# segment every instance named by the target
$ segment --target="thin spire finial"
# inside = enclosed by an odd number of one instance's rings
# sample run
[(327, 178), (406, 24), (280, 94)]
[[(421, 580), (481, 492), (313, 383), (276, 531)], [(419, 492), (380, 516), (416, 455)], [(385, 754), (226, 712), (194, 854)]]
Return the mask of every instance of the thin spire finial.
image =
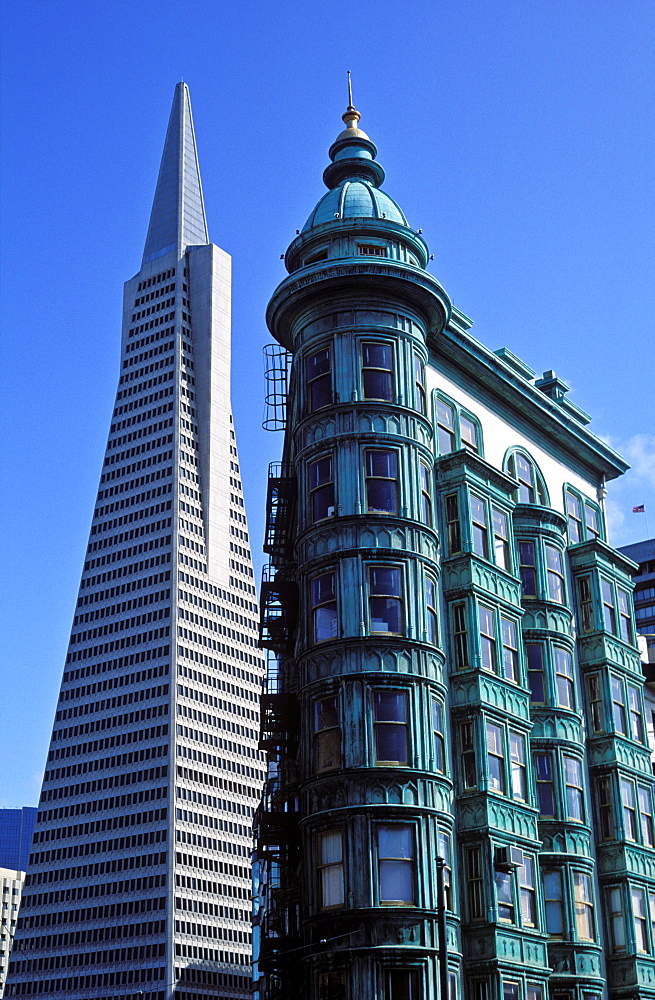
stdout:
[(353, 102), (351, 73), (348, 69), (347, 73), (348, 81), (348, 89), (349, 103), (345, 113), (342, 115), (342, 119), (346, 124), (348, 129), (357, 129), (357, 124), (361, 117), (360, 113), (355, 109)]

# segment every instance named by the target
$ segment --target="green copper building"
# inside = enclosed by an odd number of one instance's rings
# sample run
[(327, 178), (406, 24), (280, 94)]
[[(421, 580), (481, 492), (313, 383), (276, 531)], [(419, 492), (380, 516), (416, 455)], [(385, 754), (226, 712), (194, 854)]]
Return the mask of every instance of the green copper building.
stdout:
[(270, 418), (286, 424), (282, 461), (270, 469), (266, 546), (270, 559), (262, 585), (262, 644), (270, 650), (268, 688), (262, 703), (262, 747), (269, 752), (269, 777), (257, 820), (257, 995), (263, 1000), (573, 1000), (655, 998), (655, 865), (651, 760), (643, 722), (642, 679), (631, 611), (631, 562), (607, 543), (603, 504), (606, 482), (626, 471), (625, 462), (586, 428), (590, 418), (567, 398), (567, 386), (550, 371), (541, 378), (507, 350), (490, 351), (470, 334), (470, 322), (427, 269), (429, 247), (381, 185), (385, 174), (351, 102), (323, 177), (328, 189), (284, 256), (288, 275), (273, 293), (266, 319), (277, 344), (269, 349)]

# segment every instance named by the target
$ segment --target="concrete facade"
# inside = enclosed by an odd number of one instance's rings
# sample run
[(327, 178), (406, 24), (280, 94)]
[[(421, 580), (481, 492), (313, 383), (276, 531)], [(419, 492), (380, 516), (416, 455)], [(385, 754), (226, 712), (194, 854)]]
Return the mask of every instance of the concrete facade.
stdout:
[(264, 777), (263, 755), (258, 748), (259, 706), (263, 659), (257, 648), (256, 599), (248, 531), (230, 400), (230, 257), (208, 239), (188, 89), (183, 83), (176, 88), (141, 270), (125, 284), (120, 377), (43, 785), (9, 979), (8, 995), (104, 1000), (136, 996), (148, 1000), (250, 997), (250, 865), (252, 820)]

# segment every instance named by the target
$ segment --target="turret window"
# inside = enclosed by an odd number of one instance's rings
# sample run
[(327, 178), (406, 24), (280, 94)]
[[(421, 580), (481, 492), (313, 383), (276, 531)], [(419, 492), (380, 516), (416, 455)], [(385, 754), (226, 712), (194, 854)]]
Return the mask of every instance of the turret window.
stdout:
[(541, 704), (545, 703), (546, 699), (546, 689), (544, 659), (544, 646), (540, 643), (527, 643), (525, 647), (528, 667), (528, 682), (530, 689), (532, 703)]
[(384, 1000), (419, 1000), (419, 995), (418, 972), (415, 970), (399, 969), (386, 969), (384, 976)]
[(507, 571), (511, 571), (510, 552), (508, 533), (508, 520), (506, 514), (496, 508), (492, 508), (492, 513), (494, 533), (494, 544), (496, 565)]
[(444, 737), (443, 708), (442, 704), (436, 699), (432, 699), (433, 748), (435, 770), (443, 773), (445, 769), (445, 760)]
[(556, 686), (559, 706), (571, 710), (575, 710), (574, 688), (572, 658), (569, 651), (561, 647), (554, 647), (556, 678)]
[(401, 587), (401, 569), (387, 566), (368, 566), (370, 627), (371, 633), (384, 633), (401, 634), (403, 630), (403, 621)]
[(486, 728), (487, 756), (488, 782), (490, 790), (505, 793), (504, 754), (502, 727), (487, 721)]
[(414, 355), (415, 388), (416, 406), (420, 413), (426, 414), (427, 410), (426, 401), (425, 370), (425, 366), (422, 360), (418, 355)]
[(486, 506), (483, 500), (472, 494), (470, 498), (470, 503), (472, 522), (472, 538), (473, 552), (483, 558), (487, 559), (489, 554), (488, 537), (488, 529), (486, 513)]
[(407, 765), (409, 761), (408, 709), (408, 696), (406, 691), (399, 691), (385, 688), (373, 690), (373, 707), (375, 764)]
[(616, 833), (614, 803), (612, 791), (612, 782), (610, 776), (601, 776), (596, 779), (595, 785), (600, 825), (601, 836), (602, 840), (615, 839)]
[(612, 951), (617, 952), (626, 950), (626, 939), (625, 924), (622, 893), (622, 889), (618, 886), (607, 889), (607, 912), (608, 910), (612, 942)]
[(465, 411), (453, 400), (441, 393), (436, 393), (437, 434), (437, 447), (440, 455), (445, 455), (457, 450), (465, 448), (476, 453), (481, 453), (481, 434), (478, 422), (471, 414)]
[(521, 583), (523, 597), (537, 597), (536, 553), (534, 542), (528, 541), (520, 541), (518, 545)]
[(335, 638), (337, 634), (337, 608), (335, 584), (335, 571), (330, 571), (314, 578), (311, 582), (311, 594), (314, 642), (321, 642)]
[(314, 701), (314, 761), (316, 771), (323, 771), (339, 767), (341, 763), (341, 735), (338, 700), (337, 696), (331, 696)]
[(345, 898), (344, 881), (343, 850), (342, 834), (340, 829), (319, 834), (318, 841), (318, 865), (321, 909), (329, 909), (344, 905)]
[(366, 489), (367, 512), (398, 514), (398, 455), (396, 451), (390, 450), (368, 449), (365, 453)]
[(578, 591), (579, 597), (582, 628), (585, 633), (595, 631), (593, 600), (591, 586), (591, 579), (588, 575), (578, 579)]
[(307, 388), (308, 394), (309, 411), (314, 412), (333, 403), (331, 353), (328, 347), (309, 356), (306, 361)]
[(309, 464), (308, 470), (309, 476), (310, 502), (311, 513), (313, 522), (335, 515), (335, 490), (333, 470), (333, 455), (327, 455)]
[(380, 342), (362, 342), (362, 386), (364, 398), (388, 401), (393, 401), (394, 390), (392, 345)]
[(426, 575), (425, 580), (425, 593), (427, 634), (426, 635), (427, 641), (435, 646), (438, 640), (437, 617), (437, 591), (436, 582), (433, 577)]
[(538, 806), (541, 818), (551, 818), (555, 816), (555, 792), (552, 753), (536, 753), (534, 757)]
[(378, 827), (379, 889), (379, 897), (381, 905), (416, 905), (415, 881), (414, 828), (408, 824), (389, 825), (385, 824)]
[(467, 885), (468, 921), (484, 919), (484, 884), (482, 866), (481, 850), (479, 846), (474, 846), (466, 848), (465, 860)]
[(453, 621), (453, 639), (455, 650), (455, 665), (457, 670), (463, 670), (469, 667), (467, 626), (466, 623), (466, 608), (464, 603), (453, 605), (452, 609)]
[(477, 776), (477, 769), (474, 736), (474, 725), (473, 721), (461, 722), (460, 729), (460, 747), (463, 785), (464, 790), (470, 790), (476, 788), (478, 783)]
[(420, 462), (421, 496), (421, 519), (424, 524), (432, 526), (432, 508), (431, 485), (431, 477), (430, 470), (425, 463)]

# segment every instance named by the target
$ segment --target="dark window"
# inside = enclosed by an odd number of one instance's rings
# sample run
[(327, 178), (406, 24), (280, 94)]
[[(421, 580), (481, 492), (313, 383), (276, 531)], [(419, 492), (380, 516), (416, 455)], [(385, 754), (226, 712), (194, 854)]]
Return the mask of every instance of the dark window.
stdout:
[(638, 786), (638, 799), (640, 819), (640, 825), (642, 837), (642, 843), (650, 848), (654, 846), (653, 812), (652, 805), (651, 792), (649, 788), (642, 786)]
[(306, 362), (307, 368), (308, 396), (310, 412), (314, 412), (321, 408), (331, 405), (333, 401), (330, 349), (326, 348), (308, 357)]
[(427, 632), (427, 641), (432, 644), (436, 645), (438, 640), (437, 620), (437, 591), (435, 579), (426, 575), (425, 582), (426, 616)]
[(544, 895), (547, 933), (552, 937), (564, 938), (564, 908), (562, 874), (559, 870), (544, 870), (543, 875)]
[(382, 566), (369, 566), (369, 596), (370, 628), (372, 633), (389, 633), (400, 634), (403, 629), (403, 622), (401, 592), (401, 571), (397, 568)]
[(337, 634), (337, 609), (335, 587), (335, 572), (328, 572), (314, 578), (311, 584), (311, 590), (314, 638), (314, 642), (320, 642), (334, 638)]
[(466, 848), (466, 876), (467, 880), (468, 916), (470, 921), (484, 919), (484, 886), (482, 872), (481, 851), (479, 846)]
[(544, 650), (542, 644), (531, 643), (527, 643), (525, 647), (528, 666), (528, 682), (531, 693), (531, 700), (533, 703), (542, 704), (546, 702), (545, 691)]
[(422, 414), (426, 413), (425, 369), (423, 362), (416, 354), (414, 357), (415, 382), (416, 398), (416, 407)]
[(333, 474), (333, 459), (331, 454), (309, 464), (310, 502), (313, 522), (329, 517), (335, 515), (335, 492)]
[(601, 732), (605, 731), (605, 716), (600, 676), (597, 674), (588, 675), (587, 681), (588, 687), (588, 700), (592, 731), (595, 732)]
[(461, 534), (459, 512), (458, 498), (457, 494), (448, 494), (445, 499), (447, 530), (449, 556), (461, 551)]
[(317, 700), (314, 704), (314, 750), (315, 770), (321, 771), (339, 767), (341, 763), (341, 733), (339, 719), (338, 699), (335, 695)]
[(477, 787), (477, 773), (474, 740), (474, 725), (472, 721), (460, 723), (460, 736), (462, 767), (463, 784), (465, 790)]
[(496, 644), (494, 620), (494, 615), (492, 610), (482, 605), (478, 608), (480, 634), (480, 647), (482, 668), (497, 673), (497, 663)]
[(421, 518), (423, 522), (428, 525), (432, 525), (432, 505), (430, 481), (430, 471), (426, 465), (421, 462), (420, 465), (421, 489)]
[(613, 801), (611, 780), (609, 776), (601, 776), (596, 779), (596, 789), (598, 804), (599, 816), (602, 839), (615, 839), (615, 828), (614, 805)]
[(465, 604), (455, 604), (452, 609), (453, 617), (453, 632), (455, 651), (455, 661), (456, 669), (460, 670), (468, 668), (468, 649)]
[(488, 539), (488, 529), (486, 515), (486, 506), (483, 500), (471, 494), (470, 501), (472, 524), (472, 540), (474, 553), (486, 559), (489, 557)]
[(540, 816), (544, 818), (555, 817), (555, 794), (554, 785), (553, 762), (551, 753), (536, 753), (534, 756), (536, 776), (537, 794)]
[(436, 770), (442, 772), (445, 770), (445, 757), (443, 727), (443, 706), (436, 699), (432, 699), (433, 738), (434, 764)]
[(519, 553), (520, 573), (522, 589), (522, 593), (524, 597), (536, 597), (537, 593), (536, 558), (535, 545), (532, 541), (519, 541)]
[(389, 450), (366, 450), (365, 455), (367, 511), (371, 512), (398, 513), (398, 492), (397, 471), (398, 459), (397, 452)]
[(384, 985), (384, 1000), (419, 1000), (418, 972), (415, 970), (390, 969), (385, 970)]
[(578, 587), (582, 624), (583, 632), (590, 632), (594, 630), (594, 626), (593, 603), (590, 577), (586, 576), (580, 578), (578, 582)]
[(407, 692), (382, 689), (377, 689), (373, 693), (375, 763), (407, 764), (409, 759), (408, 716)]
[(375, 399), (389, 401), (393, 401), (393, 382), (392, 349), (391, 345), (379, 342), (363, 342), (362, 347), (362, 375), (363, 395), (364, 399)]

